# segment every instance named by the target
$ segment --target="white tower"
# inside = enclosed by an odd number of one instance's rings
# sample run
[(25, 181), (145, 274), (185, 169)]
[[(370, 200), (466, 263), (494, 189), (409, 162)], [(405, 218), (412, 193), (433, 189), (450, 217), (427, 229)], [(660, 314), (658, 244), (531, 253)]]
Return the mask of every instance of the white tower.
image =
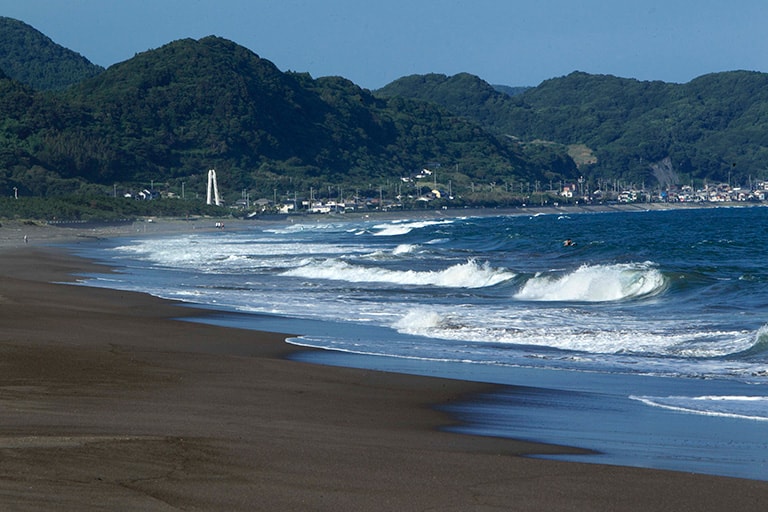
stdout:
[[(220, 201), (215, 170), (212, 169), (208, 171), (207, 196), (207, 204), (209, 205), (214, 204), (220, 207)], [(213, 202), (212, 199), (212, 191), (213, 193)]]

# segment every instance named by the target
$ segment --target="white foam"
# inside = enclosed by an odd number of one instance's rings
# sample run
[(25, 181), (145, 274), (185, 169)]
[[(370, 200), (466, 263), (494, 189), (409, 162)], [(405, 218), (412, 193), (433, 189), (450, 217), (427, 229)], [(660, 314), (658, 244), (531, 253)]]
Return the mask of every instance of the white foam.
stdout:
[[(750, 312), (724, 322), (721, 313), (696, 315), (691, 308), (663, 310), (664, 303), (676, 301), (675, 295), (661, 296), (669, 284), (655, 263), (599, 264), (593, 261), (581, 267), (556, 268), (572, 258), (538, 259), (518, 250), (515, 242), (488, 256), (496, 267), (470, 260), (455, 260), (455, 254), (471, 254), (464, 240), (454, 249), (452, 238), (437, 225), (445, 221), (410, 221), (379, 223), (313, 223), (245, 233), (222, 231), (188, 234), (171, 238), (141, 237), (116, 250), (134, 260), (150, 261), (155, 268), (179, 270), (183, 288), (173, 288), (173, 274), (163, 272), (157, 282), (125, 279), (125, 285), (162, 296), (246, 311), (389, 328), (420, 336), (414, 341), (405, 336), (367, 342), (366, 351), (425, 358), (440, 357), (482, 361), (528, 363), (533, 357), (557, 367), (559, 361), (578, 361), (579, 369), (626, 368), (633, 373), (725, 378), (764, 384), (768, 379), (764, 364), (768, 348), (768, 325), (756, 331), (759, 312)], [(519, 263), (522, 267), (548, 270), (527, 279), (513, 271)], [(375, 238), (371, 235), (405, 233), (424, 227), (406, 238)], [(294, 276), (302, 278), (302, 286), (281, 277)], [(403, 337), (405, 349), (392, 344)], [(351, 282), (365, 282), (371, 285), (351, 286)], [(630, 300), (654, 296), (654, 300)]]
[(652, 295), (663, 291), (667, 283), (662, 273), (648, 264), (615, 264), (613, 265), (583, 265), (576, 270), (565, 274), (539, 274), (528, 280), (515, 297), (522, 300), (543, 301), (607, 302)]
[(408, 285), (465, 288), (481, 288), (495, 285), (515, 277), (515, 273), (505, 270), (493, 268), (486, 263), (481, 265), (472, 260), (451, 266), (443, 270), (431, 271), (393, 270), (356, 265), (337, 259), (328, 259), (310, 263), (283, 273), (288, 276), (354, 282), (375, 282)]
[(656, 397), (652, 396), (630, 396), (629, 398), (643, 403), (647, 405), (685, 413), (760, 421), (768, 421), (768, 397), (764, 396), (697, 396), (693, 397), (681, 396)]
[(375, 236), (395, 236), (407, 234), (413, 230), (435, 225), (453, 224), (454, 220), (443, 220), (441, 221), (428, 221), (406, 222), (395, 222), (387, 224), (380, 224), (373, 227), (379, 231), (374, 233)]
[(215, 240), (191, 236), (187, 237), (139, 240), (130, 245), (125, 245), (115, 248), (114, 251), (130, 254), (134, 257), (152, 262), (156, 265), (198, 270), (202, 272), (218, 272), (260, 267), (292, 267), (296, 265), (296, 260), (310, 256), (331, 255), (352, 255), (364, 253), (369, 249), (360, 245), (288, 242), (277, 243), (269, 239), (254, 239), (244, 244), (235, 239), (222, 238)]
[(325, 223), (319, 222), (317, 223), (299, 223), (288, 225), (290, 226), (275, 228), (265, 228), (263, 232), (281, 235), (308, 232), (349, 232), (349, 228), (348, 224), (340, 223)]
[(392, 254), (396, 255), (400, 255), (407, 254), (414, 252), (418, 246), (411, 244), (401, 244), (393, 249)]
[(393, 327), (400, 332), (433, 338), (467, 342), (480, 345), (497, 346), (501, 344), (511, 346), (551, 348), (568, 351), (612, 355), (628, 360), (646, 355), (666, 355), (671, 366), (685, 360), (698, 360), (692, 364), (701, 366), (703, 359), (726, 357), (749, 349), (754, 343), (754, 333), (713, 329), (705, 325), (695, 326), (681, 326), (678, 319), (648, 321), (635, 319), (617, 312), (568, 307), (551, 307), (509, 308), (499, 304), (494, 308), (443, 306), (435, 304), (429, 307), (430, 318), (440, 317), (440, 321), (413, 325), (408, 311), (402, 309), (398, 312), (404, 321), (394, 323)]
[(437, 312), (433, 310), (416, 309), (407, 313), (404, 317), (399, 320), (393, 325), (398, 331), (413, 334), (422, 334), (442, 325), (444, 321), (443, 317)]

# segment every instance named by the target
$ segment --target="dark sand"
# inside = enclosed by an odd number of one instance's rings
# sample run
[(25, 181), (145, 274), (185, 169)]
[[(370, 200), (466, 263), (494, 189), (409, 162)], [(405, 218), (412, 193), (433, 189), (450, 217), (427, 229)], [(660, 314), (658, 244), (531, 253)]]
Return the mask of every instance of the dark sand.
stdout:
[(431, 406), (460, 399), (485, 388), (472, 383), (298, 363), (281, 359), (295, 348), (283, 342), (284, 336), (181, 321), (177, 318), (206, 313), (141, 294), (60, 284), (73, 273), (87, 271), (92, 265), (58, 250), (15, 243), (0, 249), (0, 510), (91, 510), (340, 511), (397, 510), (475, 511), (492, 510), (559, 511), (764, 511), (768, 505), (768, 483), (682, 473), (530, 459), (527, 454), (564, 452), (568, 449), (517, 441), (459, 435), (437, 430), (453, 420)]

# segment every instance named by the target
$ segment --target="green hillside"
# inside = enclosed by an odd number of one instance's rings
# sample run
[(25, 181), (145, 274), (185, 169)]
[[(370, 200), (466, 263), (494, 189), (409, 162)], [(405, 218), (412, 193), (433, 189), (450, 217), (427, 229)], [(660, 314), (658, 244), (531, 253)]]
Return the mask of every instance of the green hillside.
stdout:
[[(164, 180), (186, 178), (214, 166), (227, 174), (233, 187), (283, 188), (298, 180), (305, 188), (342, 184), (350, 186), (396, 180), (430, 163), (461, 169), (471, 178), (507, 179), (531, 177), (544, 171), (522, 157), (515, 145), (498, 139), (472, 123), (432, 104), (402, 99), (380, 100), (347, 80), (333, 77), (314, 79), (305, 74), (283, 73), (267, 60), (230, 41), (212, 36), (199, 40), (182, 40), (136, 56), (67, 91), (62, 97), (78, 111), (88, 112), (86, 124), (60, 132), (62, 152), (50, 155), (57, 168), (72, 169), (76, 175), (98, 183), (129, 180)], [(77, 165), (86, 158), (75, 153), (82, 148), (92, 157), (88, 166)], [(103, 143), (108, 150), (100, 152), (92, 145)]]
[[(378, 98), (339, 76), (314, 79), (306, 74), (281, 72), (275, 65), (236, 43), (213, 36), (197, 40), (180, 40), (140, 54), (60, 92), (41, 93), (10, 79), (0, 79), (0, 188), (39, 197), (97, 193), (114, 195), (148, 186), (178, 193), (182, 189), (198, 195), (204, 191), (207, 169), (216, 168), (222, 190), (232, 199), (244, 191), (260, 197), (296, 197), (342, 190), (393, 200), (396, 196), (413, 199), (427, 189), (458, 190), (462, 204), (511, 204), (526, 200), (506, 191), (529, 191), (534, 182), (573, 179), (578, 169), (564, 152), (526, 148), (507, 137), (497, 137), (472, 120), (429, 102), (402, 98)], [(422, 185), (409, 178), (426, 167), (434, 169), (431, 182)]]
[[(546, 141), (568, 147), (573, 156), (577, 151), (590, 156), (582, 160), (581, 171), (595, 185), (611, 181), (640, 186), (670, 186), (676, 183), (723, 181), (746, 184), (757, 179), (767, 179), (768, 137), (768, 74), (742, 71), (736, 71), (702, 76), (686, 84), (673, 84), (575, 72), (567, 76), (548, 80), (515, 96), (491, 92), (493, 88), (478, 78), (462, 74), (451, 77), (432, 75), (405, 77), (376, 92), (383, 97), (399, 95), (431, 101), (480, 123), (492, 133), (514, 136), (523, 143)], [(663, 166), (668, 172), (658, 172)]]
[(37, 90), (60, 90), (103, 72), (103, 68), (93, 64), (84, 57), (55, 43), (49, 38), (23, 22), (10, 18), (0, 16), (0, 68), (8, 76)]
[(532, 87), (526, 86), (508, 86), (504, 85), (494, 84), (493, 87), (496, 91), (501, 92), (510, 96), (515, 96), (523, 93)]
[(472, 119), (499, 133), (504, 133), (503, 127), (515, 106), (510, 95), (497, 89), (474, 75), (461, 73), (453, 76), (438, 74), (414, 75), (401, 78), (376, 91), (376, 95), (383, 98), (402, 97), (417, 99), (440, 105), (461, 116)]
[[(768, 74), (740, 71), (705, 75), (685, 84), (643, 81), (577, 72), (528, 88), (495, 87), (466, 72), (452, 76), (434, 74), (406, 76), (372, 93), (341, 77), (314, 78), (305, 73), (282, 72), (270, 61), (233, 42), (215, 36), (175, 41), (103, 70), (88, 64), (83, 58), (59, 47), (27, 24), (0, 17), (0, 25), (9, 29), (0, 38), (0, 188), (5, 197), (77, 198), (78, 204), (102, 205), (102, 200), (147, 189), (198, 200), (205, 190), (207, 169), (216, 168), (223, 195), (231, 202), (245, 195), (279, 201), (298, 198), (382, 199), (412, 207), (451, 205), (512, 205), (530, 201), (556, 201), (561, 185), (581, 180), (586, 190), (636, 188), (655, 190), (686, 184), (725, 182), (744, 185), (768, 178)], [(69, 77), (58, 85), (24, 78), (24, 73), (42, 73), (47, 79)], [(106, 204), (103, 208), (130, 213), (131, 209)]]

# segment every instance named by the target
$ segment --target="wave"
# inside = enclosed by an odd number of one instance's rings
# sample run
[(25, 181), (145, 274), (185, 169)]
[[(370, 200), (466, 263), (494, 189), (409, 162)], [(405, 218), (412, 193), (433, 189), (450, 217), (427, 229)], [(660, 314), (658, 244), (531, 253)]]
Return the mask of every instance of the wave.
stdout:
[(337, 244), (286, 240), (276, 242), (271, 239), (252, 238), (246, 243), (242, 243), (238, 239), (222, 237), (214, 241), (200, 236), (183, 237), (142, 240), (116, 247), (111, 251), (128, 255), (136, 259), (150, 262), (157, 266), (194, 270), (204, 273), (223, 273), (243, 271), (256, 271), (263, 268), (294, 268), (298, 259), (328, 256), (343, 255), (347, 256), (364, 254), (370, 250), (368, 246), (361, 244)]
[(410, 285), (458, 288), (478, 288), (489, 287), (512, 279), (517, 275), (507, 270), (493, 268), (488, 264), (478, 264), (474, 259), (462, 264), (457, 264), (440, 271), (411, 271), (391, 270), (374, 267), (369, 267), (351, 264), (337, 259), (327, 259), (319, 262), (311, 262), (302, 266), (282, 273), (286, 276), (354, 282), (371, 282)]
[(301, 233), (332, 232), (336, 232), (341, 233), (350, 231), (349, 225), (344, 223), (329, 223), (319, 222), (315, 223), (301, 222), (288, 225), (282, 227), (268, 228), (262, 229), (266, 233), (270, 233), (278, 235), (287, 235)]
[(650, 406), (686, 413), (761, 421), (768, 421), (768, 397), (762, 396), (699, 396), (693, 397), (679, 396), (656, 397), (652, 396), (632, 396), (628, 397)]
[(380, 224), (373, 227), (378, 232), (372, 233), (376, 236), (395, 236), (407, 234), (414, 230), (430, 226), (438, 225), (453, 224), (454, 220), (443, 220), (441, 221), (428, 221), (406, 222), (395, 222), (388, 224)]
[(445, 318), (436, 311), (418, 309), (409, 312), (399, 320), (392, 324), (394, 328), (402, 332), (406, 332), (414, 334), (422, 334), (438, 327), (449, 327), (446, 322)]
[(534, 301), (560, 301), (603, 302), (616, 301), (655, 295), (665, 290), (667, 286), (667, 281), (661, 272), (647, 264), (584, 265), (569, 273), (561, 275), (539, 274), (527, 280), (515, 296), (516, 299)]
[(747, 358), (764, 355), (768, 353), (768, 325), (764, 325), (756, 331), (753, 344), (745, 350), (738, 352), (732, 355)]
[[(559, 309), (549, 312), (528, 312), (512, 318), (500, 311), (497, 315), (475, 315), (468, 311), (434, 307), (420, 307), (404, 313), (391, 326), (399, 332), (433, 338), (472, 343), (477, 347), (485, 346), (492, 350), (519, 349), (530, 355), (531, 350), (541, 350), (549, 353), (552, 358), (590, 357), (591, 355), (616, 356), (616, 360), (626, 362), (649, 356), (663, 357), (673, 372), (689, 373), (691, 371), (671, 368), (683, 361), (697, 361), (696, 365), (705, 372), (707, 368), (722, 366), (727, 359), (731, 374), (739, 373), (745, 376), (764, 377), (768, 374), (756, 373), (755, 364), (731, 362), (732, 344), (720, 344), (721, 339), (740, 339), (736, 333), (704, 332), (673, 332), (666, 328), (659, 331), (648, 330), (645, 326), (628, 324), (619, 319), (616, 326), (610, 326), (613, 319), (605, 315), (587, 318), (566, 309)], [(689, 346), (688, 353), (682, 355), (677, 347), (680, 343)]]
[(400, 255), (412, 253), (416, 250), (418, 246), (413, 244), (401, 244), (393, 249), (392, 254), (396, 255)]

